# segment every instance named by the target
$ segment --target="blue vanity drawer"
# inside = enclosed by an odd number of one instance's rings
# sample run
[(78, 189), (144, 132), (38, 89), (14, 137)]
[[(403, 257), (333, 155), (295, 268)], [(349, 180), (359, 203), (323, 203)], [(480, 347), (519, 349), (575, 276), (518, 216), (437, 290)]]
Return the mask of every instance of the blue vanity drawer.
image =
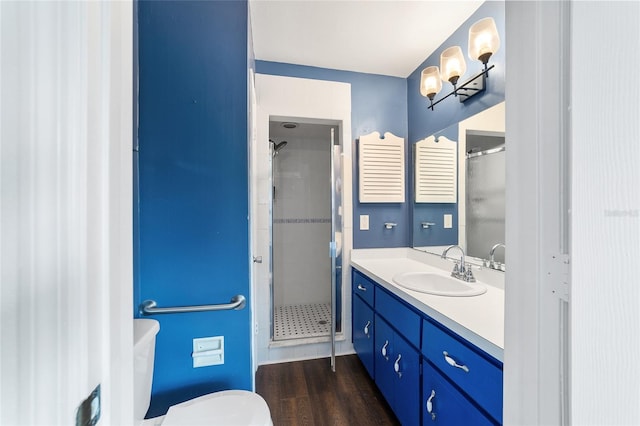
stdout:
[(499, 422), (502, 423), (503, 377), (501, 363), (485, 354), (481, 351), (459, 337), (455, 337), (430, 321), (424, 319), (422, 337), (422, 352), (432, 364), (457, 385)]
[(369, 306), (374, 307), (374, 291), (375, 285), (373, 281), (367, 277), (357, 270), (353, 269), (352, 284), (352, 289), (354, 294), (358, 294)]
[(387, 320), (396, 329), (402, 334), (404, 338), (417, 348), (420, 348), (420, 327), (421, 317), (401, 301), (377, 286), (375, 297), (375, 311)]
[(471, 402), (443, 377), (427, 362), (423, 360), (422, 366), (423, 376), (422, 406), (423, 426), (432, 425), (458, 425), (491, 426), (495, 424), (495, 421), (491, 421)]

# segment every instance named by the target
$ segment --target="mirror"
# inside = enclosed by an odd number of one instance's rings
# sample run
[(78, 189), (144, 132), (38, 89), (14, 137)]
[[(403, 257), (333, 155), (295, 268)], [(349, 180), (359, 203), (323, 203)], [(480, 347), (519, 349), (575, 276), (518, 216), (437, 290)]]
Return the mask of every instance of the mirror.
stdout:
[(412, 228), (413, 248), (438, 255), (449, 245), (458, 244), (463, 248), (470, 262), (504, 271), (505, 248), (503, 244), (505, 240), (505, 103), (503, 102), (438, 132), (426, 139), (437, 142), (450, 140), (457, 143), (457, 158), (452, 158), (452, 173), (457, 180), (457, 202), (420, 202), (421, 197), (417, 196), (420, 161), (416, 154), (417, 148), (415, 143), (413, 149), (413, 219)]

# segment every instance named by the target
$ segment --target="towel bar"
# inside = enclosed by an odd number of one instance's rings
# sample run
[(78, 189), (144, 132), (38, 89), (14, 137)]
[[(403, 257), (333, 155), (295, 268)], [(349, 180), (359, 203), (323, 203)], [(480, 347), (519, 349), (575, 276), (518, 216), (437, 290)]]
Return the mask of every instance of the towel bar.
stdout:
[(208, 311), (231, 310), (242, 310), (246, 305), (246, 298), (242, 295), (237, 295), (232, 298), (230, 302), (225, 304), (200, 305), (177, 307), (172, 307), (158, 308), (155, 300), (146, 300), (139, 305), (139, 310), (142, 315), (177, 313), (198, 312)]

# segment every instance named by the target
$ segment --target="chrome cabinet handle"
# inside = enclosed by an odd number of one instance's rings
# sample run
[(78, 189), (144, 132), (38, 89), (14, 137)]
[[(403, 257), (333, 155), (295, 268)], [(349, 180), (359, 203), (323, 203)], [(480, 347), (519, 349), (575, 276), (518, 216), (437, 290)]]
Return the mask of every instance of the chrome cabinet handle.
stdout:
[(400, 364), (401, 354), (398, 354), (398, 358), (396, 360), (394, 364), (394, 369), (400, 379), (402, 377), (402, 373), (400, 370)]
[(390, 341), (386, 340), (384, 345), (382, 346), (381, 351), (382, 356), (383, 356), (388, 362), (389, 358), (387, 354), (387, 347)]
[(427, 398), (426, 406), (427, 412), (431, 415), (432, 421), (435, 421), (436, 417), (436, 415), (433, 411), (433, 402), (432, 402), (436, 395), (435, 390), (432, 390), (430, 395), (428, 399)]
[(367, 291), (366, 287), (362, 286), (364, 285), (358, 284), (357, 287), (357, 289), (361, 291), (365, 291), (365, 292)]
[(370, 338), (369, 333), (369, 327), (371, 323), (371, 321), (367, 321), (366, 326), (365, 324), (364, 331), (363, 329), (365, 336), (366, 334), (368, 338)]
[(469, 373), (469, 368), (465, 365), (461, 365), (456, 362), (452, 357), (450, 357), (447, 351), (443, 351), (443, 354), (446, 362), (453, 367), (458, 368), (466, 372), (467, 373)]

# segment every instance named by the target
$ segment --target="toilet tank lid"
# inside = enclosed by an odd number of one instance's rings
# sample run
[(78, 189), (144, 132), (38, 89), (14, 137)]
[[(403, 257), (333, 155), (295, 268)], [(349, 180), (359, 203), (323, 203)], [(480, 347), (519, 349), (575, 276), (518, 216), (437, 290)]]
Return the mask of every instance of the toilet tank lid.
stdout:
[(155, 337), (158, 332), (160, 328), (158, 320), (148, 319), (143, 319), (139, 318), (134, 320), (134, 349), (137, 349), (143, 346), (148, 344)]
[(253, 392), (241, 390), (229, 390), (208, 394), (170, 407), (161, 426), (208, 425), (230, 426), (234, 425), (243, 426), (265, 426), (272, 425), (269, 408), (265, 400), (259, 395)]

